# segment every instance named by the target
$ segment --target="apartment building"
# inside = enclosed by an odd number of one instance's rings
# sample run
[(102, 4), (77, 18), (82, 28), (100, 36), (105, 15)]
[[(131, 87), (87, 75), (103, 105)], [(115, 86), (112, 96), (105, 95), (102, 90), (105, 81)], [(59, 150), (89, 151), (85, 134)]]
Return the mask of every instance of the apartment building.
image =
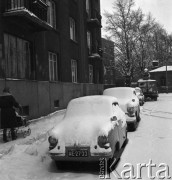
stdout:
[(6, 0), (0, 2), (0, 89), (1, 93), (5, 86), (9, 86), (12, 90), (13, 94), (23, 107), (24, 113), (31, 118), (38, 117), (66, 107), (67, 103), (73, 98), (87, 95), (100, 94), (103, 89), (103, 70), (102, 55), (101, 32), (100, 0)]

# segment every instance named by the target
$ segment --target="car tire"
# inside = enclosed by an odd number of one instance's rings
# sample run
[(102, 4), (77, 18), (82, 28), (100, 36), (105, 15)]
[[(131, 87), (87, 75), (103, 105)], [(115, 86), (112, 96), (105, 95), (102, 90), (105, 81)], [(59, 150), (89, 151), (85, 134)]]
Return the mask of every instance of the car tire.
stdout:
[(132, 125), (132, 131), (135, 131), (137, 127), (137, 121), (134, 121)]
[(140, 113), (141, 112), (137, 113), (136, 118), (137, 123), (138, 122), (142, 119), (140, 117)]
[[(120, 158), (119, 153), (120, 152), (119, 149), (120, 151), (119, 146), (119, 142), (117, 142), (115, 146), (115, 150), (113, 154), (113, 157), (109, 159), (108, 159), (107, 163), (110, 174), (112, 170), (115, 169), (116, 166), (119, 161)], [(114, 163), (114, 161), (116, 157), (116, 161)]]
[(128, 142), (128, 131), (126, 130), (125, 138), (126, 138), (122, 146), (123, 147), (125, 147)]

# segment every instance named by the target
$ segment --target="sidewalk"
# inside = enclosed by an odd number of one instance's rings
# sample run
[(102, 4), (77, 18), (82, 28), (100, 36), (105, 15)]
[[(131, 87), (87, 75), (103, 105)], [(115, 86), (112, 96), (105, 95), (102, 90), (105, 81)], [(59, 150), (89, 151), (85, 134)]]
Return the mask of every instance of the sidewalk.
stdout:
[(63, 110), (57, 111), (46, 116), (38, 118), (39, 119), (34, 119), (29, 122), (31, 122), (29, 126), (31, 130), (31, 135), (26, 137), (27, 138), (23, 138), (23, 136), (19, 134), (17, 139), (13, 141), (10, 140), (9, 142), (5, 143), (3, 142), (2, 137), (2, 131), (1, 129), (0, 136), (0, 158), (4, 155), (9, 153), (10, 150), (15, 144), (20, 145), (25, 145), (32, 144), (37, 141), (42, 140), (47, 140), (49, 131), (59, 122), (61, 121), (64, 115), (65, 111), (65, 109)]
[[(43, 120), (43, 119), (51, 117), (57, 114), (58, 112), (58, 114), (63, 113), (67, 110), (65, 109), (61, 109), (63, 110), (59, 110), (47, 115), (48, 116), (43, 116), (39, 118), (35, 119), (32, 119), (27, 122), (32, 123)], [(0, 129), (0, 137), (2, 134), (3, 129)]]

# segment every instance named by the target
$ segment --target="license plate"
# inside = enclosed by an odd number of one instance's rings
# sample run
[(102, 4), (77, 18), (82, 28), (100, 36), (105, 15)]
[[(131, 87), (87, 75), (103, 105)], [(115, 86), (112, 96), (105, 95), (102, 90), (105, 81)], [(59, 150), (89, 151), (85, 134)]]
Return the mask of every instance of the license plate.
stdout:
[(68, 150), (68, 156), (71, 157), (88, 157), (88, 149), (72, 149)]

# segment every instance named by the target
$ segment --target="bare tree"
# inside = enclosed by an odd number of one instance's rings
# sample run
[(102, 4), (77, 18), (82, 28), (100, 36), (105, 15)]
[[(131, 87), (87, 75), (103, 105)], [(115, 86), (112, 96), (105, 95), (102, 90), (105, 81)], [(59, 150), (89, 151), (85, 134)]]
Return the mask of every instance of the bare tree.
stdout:
[(106, 21), (106, 25), (105, 30), (109, 33), (112, 40), (114, 41), (115, 49), (116, 68), (120, 71), (123, 77), (127, 77), (129, 82), (134, 79), (138, 79), (141, 75), (145, 68), (151, 67), (153, 60), (159, 60), (160, 64), (163, 64), (167, 57), (169, 47), (172, 47), (172, 38), (169, 38), (166, 32), (161, 25), (157, 23), (150, 13), (147, 15), (143, 14), (142, 10), (134, 8), (134, 0), (116, 0), (113, 4), (113, 13), (105, 12)]

